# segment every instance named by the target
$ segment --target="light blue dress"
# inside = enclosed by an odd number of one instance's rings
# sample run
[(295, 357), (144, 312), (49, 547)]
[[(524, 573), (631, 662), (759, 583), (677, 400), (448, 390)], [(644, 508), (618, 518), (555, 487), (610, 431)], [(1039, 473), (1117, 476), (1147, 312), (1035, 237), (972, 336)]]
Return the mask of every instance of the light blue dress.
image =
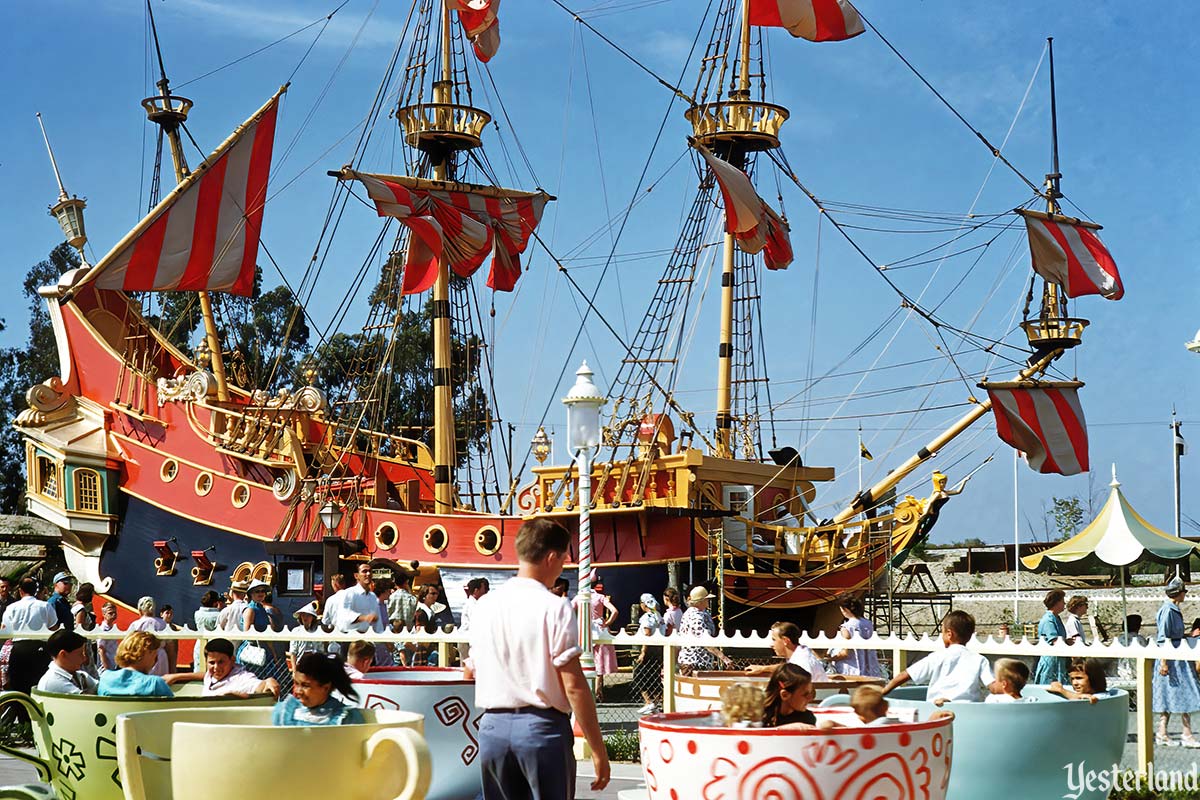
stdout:
[[(1152, 710), (1156, 713), (1192, 713), (1200, 711), (1200, 682), (1192, 662), (1182, 661), (1165, 661), (1168, 672), (1166, 676), (1159, 674), (1163, 660), (1155, 663), (1152, 686)], [(1187, 643), (1182, 611), (1174, 602), (1166, 600), (1156, 615), (1157, 640), (1160, 644), (1169, 641), (1174, 644)]]
[[(834, 662), (836, 672), (843, 675), (882, 677), (882, 673), (879, 665), (877, 652), (873, 650), (861, 649), (849, 649), (847, 658)], [(862, 618), (852, 618), (844, 621), (839, 628), (849, 633), (852, 639), (856, 637), (867, 638), (873, 635), (874, 631), (872, 621)]]
[[(1054, 656), (1044, 656), (1039, 658), (1035, 671), (1033, 683), (1040, 685), (1046, 685), (1056, 681), (1069, 686), (1069, 661), (1066, 657)], [(1044, 641), (1065, 640), (1066, 636), (1065, 627), (1060, 617), (1052, 611), (1048, 609), (1040, 620), (1038, 626), (1038, 639)]]

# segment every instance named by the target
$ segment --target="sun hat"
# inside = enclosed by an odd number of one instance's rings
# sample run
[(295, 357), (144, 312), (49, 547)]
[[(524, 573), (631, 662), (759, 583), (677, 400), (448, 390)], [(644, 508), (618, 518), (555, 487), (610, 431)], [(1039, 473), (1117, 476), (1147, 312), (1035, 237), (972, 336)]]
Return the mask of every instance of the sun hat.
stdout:
[(1171, 579), (1165, 588), (1165, 593), (1167, 597), (1172, 598), (1177, 596), (1182, 593), (1186, 593), (1187, 589), (1181, 578), (1177, 577)]
[(249, 593), (259, 589), (270, 591), (270, 584), (260, 580), (252, 580), (249, 584), (246, 590)]
[(54, 577), (52, 583), (57, 583), (61, 581), (74, 582), (74, 577), (71, 573), (64, 571), (60, 571)]
[(230, 586), (231, 590), (244, 592), (249, 588), (249, 581), (232, 581)]
[(688, 601), (689, 605), (695, 605), (709, 599), (710, 595), (707, 589), (704, 586), (700, 585), (691, 589), (688, 596)]
[(293, 615), (295, 619), (300, 619), (300, 614), (309, 614), (316, 618), (320, 618), (321, 616), (317, 609), (317, 602), (314, 600), (296, 611)]
[(643, 593), (640, 597), (640, 603), (644, 605), (652, 611), (657, 611), (658, 605), (654, 596), (649, 593)]

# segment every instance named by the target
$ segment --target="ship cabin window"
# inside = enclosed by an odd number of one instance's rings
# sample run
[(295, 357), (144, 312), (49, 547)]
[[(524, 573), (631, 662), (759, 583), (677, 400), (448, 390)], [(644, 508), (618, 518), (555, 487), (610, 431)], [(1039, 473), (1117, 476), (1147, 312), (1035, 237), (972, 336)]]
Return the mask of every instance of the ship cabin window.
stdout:
[(73, 471), (74, 489), (74, 504), (75, 510), (80, 511), (100, 513), (102, 509), (99, 474), (95, 471), (88, 469), (77, 469)]
[(59, 496), (58, 479), (58, 471), (56, 463), (48, 457), (39, 454), (36, 458), (37, 489), (38, 493), (57, 500)]

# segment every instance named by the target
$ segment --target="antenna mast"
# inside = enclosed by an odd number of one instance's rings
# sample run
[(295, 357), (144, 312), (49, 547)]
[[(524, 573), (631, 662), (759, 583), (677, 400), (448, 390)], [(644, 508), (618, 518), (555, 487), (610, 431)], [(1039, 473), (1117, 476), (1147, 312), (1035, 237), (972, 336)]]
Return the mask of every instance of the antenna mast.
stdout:
[(48, 211), (58, 222), (68, 244), (78, 250), (83, 264), (87, 264), (84, 248), (87, 240), (83, 211), (86, 206), (86, 200), (76, 197), (68, 196), (61, 177), (54, 153), (50, 144), (40, 112), (36, 112), (36, 116), (49, 156), (59, 190), (58, 202)]

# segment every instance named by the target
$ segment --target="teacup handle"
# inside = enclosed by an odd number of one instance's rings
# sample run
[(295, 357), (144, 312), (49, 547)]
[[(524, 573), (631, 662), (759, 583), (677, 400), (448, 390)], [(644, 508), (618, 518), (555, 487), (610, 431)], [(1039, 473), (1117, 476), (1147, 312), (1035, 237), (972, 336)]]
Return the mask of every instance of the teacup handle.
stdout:
[(396, 727), (379, 730), (369, 738), (366, 744), (367, 761), (372, 761), (378, 758), (389, 759), (399, 759), (402, 763), (399, 768), (406, 780), (400, 793), (395, 796), (394, 800), (423, 800), (428, 792), (432, 775), (430, 752), (423, 736), (413, 729)]
[[(0, 709), (10, 703), (15, 703), (24, 707), (29, 713), (32, 726), (42, 726), (46, 725), (44, 711), (30, 696), (22, 692), (14, 691), (0, 692)], [(0, 752), (32, 765), (37, 769), (39, 780), (49, 783), (52, 779), (52, 771), (48, 762), (39, 757), (0, 742)]]
[(55, 800), (56, 795), (52, 787), (44, 784), (26, 784), (0, 787), (0, 800)]

